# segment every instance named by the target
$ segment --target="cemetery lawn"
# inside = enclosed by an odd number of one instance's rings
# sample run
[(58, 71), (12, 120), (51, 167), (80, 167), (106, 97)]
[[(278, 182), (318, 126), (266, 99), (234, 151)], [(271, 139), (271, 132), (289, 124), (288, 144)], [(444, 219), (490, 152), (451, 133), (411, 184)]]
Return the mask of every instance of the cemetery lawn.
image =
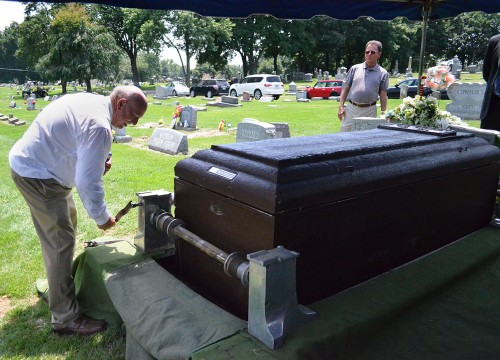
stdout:
[[(0, 122), (0, 233), (0, 279), (0, 358), (5, 359), (123, 359), (125, 355), (125, 340), (119, 328), (112, 328), (102, 334), (89, 337), (61, 336), (51, 333), (50, 316), (46, 303), (37, 297), (35, 286), (36, 280), (45, 277), (39, 242), (33, 227), (27, 206), (11, 180), (8, 162), (8, 153), (13, 144), (19, 139), (41, 109), (49, 103), (43, 99), (37, 99), (36, 110), (28, 111), (21, 96), (13, 89), (0, 86), (0, 114), (12, 115), (28, 123), (23, 126), (11, 126)], [(292, 137), (339, 132), (340, 122), (337, 117), (338, 101), (320, 100), (303, 103), (295, 102), (295, 96), (287, 95), (270, 103), (259, 102), (254, 100), (236, 108), (225, 108), (206, 106), (207, 111), (198, 111), (197, 131), (188, 132), (189, 153), (184, 155), (168, 155), (148, 150), (148, 140), (161, 119), (166, 125), (170, 124), (177, 100), (182, 105), (204, 106), (208, 102), (201, 97), (154, 100), (149, 94), (150, 105), (145, 115), (136, 127), (127, 127), (127, 135), (134, 137), (131, 143), (114, 143), (112, 147), (113, 158), (112, 170), (104, 177), (106, 200), (110, 212), (116, 213), (131, 200), (136, 201), (136, 192), (148, 190), (164, 189), (173, 192), (174, 166), (180, 160), (212, 145), (235, 142), (237, 124), (245, 118), (252, 118), (266, 122), (279, 122), (288, 123)], [(97, 238), (104, 234), (87, 215), (76, 192), (74, 196), (78, 210), (78, 229), (76, 254), (83, 252), (83, 242)], [(111, 236), (132, 239), (137, 230), (137, 212), (133, 209), (116, 227), (105, 233)], [(482, 82), (480, 74), (462, 74), (462, 82)], [(402, 102), (398, 99), (390, 99), (387, 108), (392, 109)], [(220, 120), (224, 120), (227, 126), (223, 132), (217, 131)], [(60, 95), (60, 88), (49, 91), (49, 96)], [(440, 108), (444, 110), (447, 101), (440, 100)], [(154, 85), (144, 89), (154, 94)], [(480, 121), (470, 121), (471, 125), (478, 127)], [(17, 108), (8, 107), (12, 101), (16, 102)], [(297, 83), (298, 87), (313, 84)], [(153, 101), (159, 101), (162, 105), (154, 105)], [(398, 81), (391, 78), (391, 85)]]

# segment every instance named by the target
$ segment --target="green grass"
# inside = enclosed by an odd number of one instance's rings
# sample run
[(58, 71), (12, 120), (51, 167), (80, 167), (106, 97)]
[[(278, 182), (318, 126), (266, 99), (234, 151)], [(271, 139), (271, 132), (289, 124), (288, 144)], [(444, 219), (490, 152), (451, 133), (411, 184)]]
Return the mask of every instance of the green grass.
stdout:
[[(0, 128), (0, 256), (0, 304), (10, 303), (11, 308), (0, 321), (0, 359), (118, 359), (124, 357), (125, 341), (118, 329), (111, 329), (103, 334), (87, 338), (63, 337), (52, 334), (50, 330), (50, 314), (46, 304), (37, 298), (35, 288), (36, 279), (45, 277), (39, 243), (31, 221), (28, 209), (10, 178), (10, 169), (8, 165), (8, 153), (13, 144), (21, 137), (27, 126), (14, 127), (1, 123)], [(147, 150), (148, 140), (159, 120), (164, 118), (165, 124), (170, 123), (177, 100), (181, 105), (205, 106), (206, 101), (199, 97), (193, 99), (185, 98), (162, 100), (162, 105), (151, 105), (137, 127), (127, 127), (127, 134), (133, 137), (133, 142), (128, 144), (112, 144), (113, 167), (104, 179), (106, 201), (111, 212), (115, 213), (130, 200), (136, 200), (136, 192), (148, 190), (163, 189), (173, 191), (174, 167), (177, 162), (199, 150), (209, 148), (212, 144), (235, 143), (235, 131), (224, 132), (223, 136), (214, 136), (222, 119), (234, 129), (245, 118), (252, 118), (267, 122), (288, 122), (293, 137), (339, 132), (340, 122), (337, 117), (338, 102), (323, 100), (300, 103), (293, 101), (295, 96), (284, 96), (277, 101), (270, 103), (251, 101), (238, 108), (207, 107), (207, 111), (198, 112), (198, 130), (187, 134), (191, 136), (205, 133), (204, 137), (189, 137), (189, 155), (172, 156)], [(0, 86), (0, 113), (11, 114), (30, 124), (47, 102), (40, 98), (36, 105), (38, 110), (28, 111), (21, 96), (13, 89)], [(83, 250), (83, 242), (104, 235), (88, 217), (76, 193), (74, 197), (78, 208), (78, 235), (77, 254)], [(137, 228), (136, 211), (132, 210), (107, 235), (123, 237), (133, 237)], [(481, 81), (480, 74), (472, 76), (463, 75), (464, 81)], [(388, 100), (388, 110), (400, 104), (402, 100)], [(19, 108), (15, 109), (9, 108), (9, 104), (14, 99)], [(60, 93), (60, 88), (50, 92), (50, 96)], [(440, 101), (440, 106), (443, 110), (448, 101)], [(298, 86), (313, 85), (299, 82)], [(471, 125), (478, 126), (480, 122), (476, 121)], [(398, 81), (391, 78), (391, 85)]]

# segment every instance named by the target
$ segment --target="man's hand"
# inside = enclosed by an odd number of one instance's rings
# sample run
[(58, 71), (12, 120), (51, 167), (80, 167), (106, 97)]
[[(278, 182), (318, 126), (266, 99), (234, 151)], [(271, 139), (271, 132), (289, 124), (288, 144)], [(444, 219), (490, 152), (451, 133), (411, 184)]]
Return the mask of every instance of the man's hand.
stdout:
[(108, 220), (105, 224), (99, 225), (97, 225), (99, 229), (104, 230), (106, 230), (116, 225), (115, 217), (110, 215)]
[(342, 121), (344, 117), (345, 113), (343, 112), (345, 111), (344, 106), (340, 105), (339, 108), (338, 113), (338, 117), (340, 121)]
[(112, 163), (112, 158), (109, 156), (106, 161), (105, 164), (105, 169), (103, 175), (103, 176), (111, 169)]

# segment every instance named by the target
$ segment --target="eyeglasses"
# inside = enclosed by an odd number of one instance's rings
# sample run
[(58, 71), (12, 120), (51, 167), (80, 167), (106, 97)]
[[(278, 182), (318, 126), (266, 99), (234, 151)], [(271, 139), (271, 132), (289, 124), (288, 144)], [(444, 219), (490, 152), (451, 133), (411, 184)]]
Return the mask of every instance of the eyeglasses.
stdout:
[(372, 54), (372, 55), (376, 53), (378, 53), (378, 51), (372, 51), (374, 50), (370, 51), (365, 51), (365, 54)]

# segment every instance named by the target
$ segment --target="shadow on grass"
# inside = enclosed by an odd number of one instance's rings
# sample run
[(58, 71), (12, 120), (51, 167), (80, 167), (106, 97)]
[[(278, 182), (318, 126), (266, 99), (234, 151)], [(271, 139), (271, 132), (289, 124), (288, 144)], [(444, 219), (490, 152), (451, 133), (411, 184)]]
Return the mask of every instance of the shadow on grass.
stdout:
[(90, 336), (75, 336), (59, 335), (52, 332), (50, 321), (50, 313), (47, 305), (41, 298), (30, 304), (17, 306), (6, 314), (0, 324), (0, 353), (2, 359), (15, 358), (23, 358), (33, 357), (39, 359), (91, 359), (95, 360), (102, 359), (125, 359), (125, 339), (119, 327), (111, 327), (103, 333)]

